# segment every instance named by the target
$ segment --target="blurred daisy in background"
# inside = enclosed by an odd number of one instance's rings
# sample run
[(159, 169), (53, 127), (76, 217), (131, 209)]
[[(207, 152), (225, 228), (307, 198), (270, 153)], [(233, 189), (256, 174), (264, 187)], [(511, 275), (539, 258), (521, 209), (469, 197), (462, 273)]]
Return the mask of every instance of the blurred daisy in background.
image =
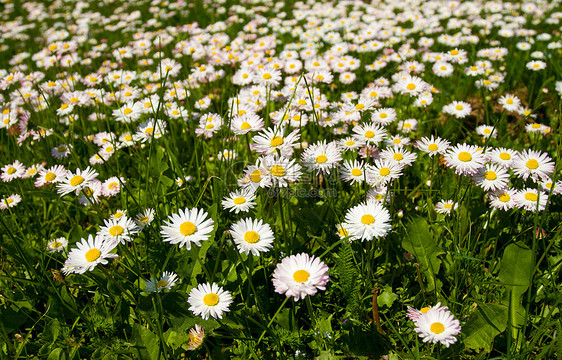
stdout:
[(49, 241), (47, 245), (47, 250), (52, 253), (56, 252), (60, 252), (64, 250), (67, 247), (68, 243), (67, 239), (63, 237), (60, 237)]
[(176, 273), (172, 272), (164, 271), (160, 277), (156, 278), (152, 278), (145, 281), (145, 285), (144, 292), (159, 292), (165, 290), (169, 290), (174, 287), (178, 279)]

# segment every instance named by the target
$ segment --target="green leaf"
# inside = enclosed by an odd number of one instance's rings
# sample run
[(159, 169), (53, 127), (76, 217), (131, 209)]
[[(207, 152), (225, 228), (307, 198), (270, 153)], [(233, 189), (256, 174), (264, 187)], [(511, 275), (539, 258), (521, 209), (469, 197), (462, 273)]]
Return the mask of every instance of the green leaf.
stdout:
[(158, 336), (150, 331), (139, 324), (135, 324), (133, 327), (133, 339), (137, 350), (139, 354), (139, 358), (144, 359), (156, 360), (159, 356), (159, 345), (160, 347)]
[(54, 318), (49, 323), (45, 328), (43, 332), (43, 338), (50, 343), (54, 343), (57, 339), (59, 335), (60, 331), (60, 324), (58, 319)]
[(66, 360), (67, 357), (65, 352), (64, 352), (62, 348), (56, 348), (50, 353), (47, 359), (48, 360)]
[(462, 330), (465, 335), (464, 343), (467, 348), (478, 350), (482, 348), (486, 351), (491, 351), (494, 338), (506, 329), (507, 323), (508, 309), (506, 306), (497, 304), (480, 304), (474, 311), (473, 317), (464, 325)]
[(519, 332), (525, 320), (525, 309), (522, 304), (522, 295), (528, 290), (530, 283), (530, 278), (533, 265), (532, 262), (532, 251), (527, 247), (521, 243), (514, 243), (505, 248), (500, 267), (499, 279), (502, 284), (506, 286), (506, 291), (501, 303), (509, 307), (509, 321), (511, 333), (514, 340), (520, 339)]
[(429, 232), (429, 227), (424, 218), (417, 217), (408, 225), (406, 236), (402, 243), (403, 248), (412, 254), (420, 264), (423, 272), (428, 282), (426, 288), (427, 291), (431, 291), (435, 289), (435, 276), (438, 274), (441, 262), (438, 256), (445, 253), (435, 242)]
[(398, 296), (394, 293), (393, 294), (391, 286), (387, 285), (386, 285), (378, 296), (377, 299), (377, 304), (380, 308), (384, 305), (385, 305), (390, 308), (395, 300), (397, 300)]
[(189, 340), (189, 335), (186, 333), (179, 333), (171, 329), (167, 330), (163, 335), (164, 340), (168, 346), (172, 348), (174, 350), (178, 349), (178, 348)]

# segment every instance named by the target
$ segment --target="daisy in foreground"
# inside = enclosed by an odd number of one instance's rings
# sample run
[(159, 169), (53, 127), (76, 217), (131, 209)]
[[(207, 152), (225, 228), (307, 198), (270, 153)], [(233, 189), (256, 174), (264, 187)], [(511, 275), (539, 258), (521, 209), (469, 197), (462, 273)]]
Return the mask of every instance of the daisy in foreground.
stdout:
[(264, 223), (260, 220), (251, 219), (243, 219), (232, 225), (231, 228), (230, 233), (239, 251), (243, 252), (247, 255), (251, 252), (254, 256), (259, 256), (261, 252), (267, 252), (273, 245), (274, 235), (268, 223)]
[(442, 307), (429, 308), (425, 313), (422, 312), (414, 321), (416, 326), (415, 330), (423, 340), (423, 342), (440, 343), (448, 347), (457, 341), (456, 335), (460, 334), (461, 328), (460, 323), (449, 311)]
[(373, 202), (365, 202), (367, 203), (362, 203), (348, 210), (345, 219), (346, 224), (348, 224), (347, 229), (354, 240), (357, 239), (370, 241), (374, 238), (379, 238), (384, 236), (390, 231), (392, 227), (390, 224), (390, 212), (379, 203)]
[(187, 250), (191, 250), (191, 243), (201, 246), (200, 242), (209, 239), (210, 234), (213, 230), (214, 221), (210, 218), (207, 212), (201, 209), (194, 208), (190, 209), (179, 210), (177, 214), (170, 215), (162, 227), (161, 233), (164, 237), (163, 241), (173, 244), (180, 244), (180, 247), (185, 246)]
[(72, 270), (70, 272), (81, 274), (85, 273), (87, 271), (92, 271), (98, 264), (107, 265), (107, 259), (119, 257), (117, 254), (112, 254), (111, 251), (115, 248), (116, 244), (115, 242), (106, 240), (103, 236), (95, 236), (89, 235), (88, 239), (82, 239), (80, 243), (77, 244), (77, 247), (71, 250), (65, 263), (63, 269), (67, 268)]
[(230, 293), (224, 290), (216, 284), (205, 283), (203, 284), (199, 284), (197, 288), (192, 289), (189, 295), (188, 302), (190, 306), (189, 310), (193, 312), (195, 316), (200, 316), (206, 321), (210, 316), (216, 319), (217, 318), (222, 319), (223, 313), (229, 311), (228, 307), (232, 302), (232, 297)]
[(145, 287), (144, 291), (149, 292), (159, 292), (165, 289), (170, 290), (176, 283), (178, 279), (177, 274), (173, 272), (169, 272), (165, 271), (162, 276), (156, 279), (152, 278), (146, 281)]
[(286, 297), (294, 297), (295, 301), (303, 299), (308, 295), (315, 295), (319, 289), (325, 291), (325, 286), (329, 280), (328, 270), (328, 266), (318, 258), (312, 257), (305, 253), (301, 253), (296, 255), (292, 255), (284, 258), (277, 266), (273, 274), (273, 284), (277, 293), (286, 295)]

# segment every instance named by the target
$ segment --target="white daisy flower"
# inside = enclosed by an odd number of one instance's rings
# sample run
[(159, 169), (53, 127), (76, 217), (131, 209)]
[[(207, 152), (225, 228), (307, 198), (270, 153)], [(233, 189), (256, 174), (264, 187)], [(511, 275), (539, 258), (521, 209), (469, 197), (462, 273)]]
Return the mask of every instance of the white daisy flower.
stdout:
[(169, 216), (167, 221), (165, 221), (161, 231), (164, 242), (169, 242), (172, 244), (179, 244), (180, 248), (185, 246), (187, 250), (191, 250), (191, 244), (193, 243), (198, 246), (201, 246), (200, 242), (210, 239), (210, 235), (214, 228), (214, 220), (208, 217), (208, 213), (202, 209), (193, 208), (188, 210), (187, 208), (182, 210), (180, 209), (177, 214), (173, 214)]
[(222, 319), (223, 313), (229, 311), (229, 306), (232, 302), (232, 297), (230, 293), (217, 285), (218, 284), (203, 283), (205, 284), (199, 284), (197, 288), (192, 289), (189, 295), (188, 302), (190, 306), (189, 310), (193, 312), (195, 316), (201, 316), (205, 321), (210, 317)]
[(347, 182), (351, 181), (352, 184), (357, 183), (361, 183), (365, 180), (366, 176), (365, 167), (365, 163), (361, 161), (353, 160), (355, 161), (346, 161), (341, 168), (340, 172), (342, 180)]
[(74, 191), (77, 196), (81, 190), (87, 188), (93, 180), (95, 180), (98, 175), (96, 171), (92, 169), (88, 166), (85, 170), (76, 169), (74, 173), (68, 171), (65, 178), (62, 182), (57, 183), (57, 192), (62, 196)]
[(136, 215), (135, 220), (134, 220), (138, 227), (139, 227), (139, 231), (150, 224), (153, 221), (155, 213), (154, 209), (149, 208), (144, 210), (140, 213)]
[(549, 178), (554, 173), (555, 165), (547, 153), (526, 149), (518, 154), (518, 157), (514, 159), (513, 168), (515, 174), (525, 180), (529, 177), (536, 181), (540, 181), (542, 179)]
[(370, 123), (372, 124), (357, 125), (352, 129), (354, 134), (352, 134), (363, 142), (370, 144), (376, 144), (383, 140), (387, 132), (381, 126)]
[(345, 217), (345, 221), (348, 225), (347, 229), (352, 237), (355, 239), (366, 240), (368, 241), (385, 236), (392, 228), (390, 224), (390, 212), (379, 203), (370, 202), (360, 204), (348, 210)]
[(460, 333), (461, 329), (460, 322), (447, 310), (431, 308), (424, 314), (420, 315), (415, 322), (416, 327), (415, 330), (423, 340), (423, 342), (440, 343), (448, 347), (457, 341), (456, 335)]
[(15, 160), (14, 163), (6, 165), (1, 169), (2, 173), (0, 177), (4, 182), (9, 182), (15, 179), (21, 178), (24, 175), (26, 167), (20, 162), (17, 160)]
[(463, 144), (459, 144), (451, 148), (450, 147), (444, 157), (446, 164), (450, 167), (454, 168), (456, 173), (460, 175), (472, 175), (477, 172), (480, 168), (484, 166), (486, 160), (480, 148), (474, 145)]
[(294, 297), (295, 301), (303, 299), (308, 295), (315, 295), (319, 289), (324, 291), (329, 280), (328, 266), (318, 258), (313, 256), (311, 258), (306, 252), (286, 257), (278, 264), (273, 274), (273, 284), (277, 293), (286, 295), (286, 297)]
[(318, 174), (327, 173), (328, 175), (331, 171), (342, 159), (340, 150), (335, 142), (331, 142), (326, 144), (325, 140), (308, 147), (301, 156), (303, 165), (310, 171), (314, 171)]
[(416, 160), (417, 156), (415, 153), (413, 153), (405, 148), (400, 146), (394, 146), (386, 149), (382, 151), (380, 155), (382, 159), (386, 161), (395, 162), (403, 167), (410, 165)]
[(22, 199), (20, 195), (16, 194), (12, 194), (12, 195), (5, 197), (3, 197), (0, 201), (0, 210), (5, 210), (12, 207), (16, 206), (21, 200)]
[(246, 212), (255, 207), (256, 203), (252, 200), (256, 200), (256, 196), (254, 192), (249, 188), (231, 192), (229, 195), (223, 198), (222, 203), (223, 208), (228, 210), (237, 214), (240, 212)]
[(517, 207), (533, 212), (537, 211), (543, 211), (546, 207), (548, 196), (545, 192), (539, 192), (535, 189), (530, 188), (526, 188), (518, 191), (513, 197), (513, 199)]
[(493, 149), (487, 151), (485, 155), (488, 160), (507, 169), (512, 168), (513, 162), (518, 156), (518, 152), (514, 150), (500, 147)]
[(503, 168), (498, 165), (488, 163), (484, 167), (479, 169), (477, 173), (474, 175), (473, 179), (476, 184), (481, 187), (486, 191), (490, 190), (492, 191), (496, 190), (500, 190), (507, 187), (509, 182), (509, 174), (507, 170)]
[(436, 137), (436, 138), (432, 135), (430, 138), (426, 137), (421, 138), (420, 140), (416, 142), (415, 146), (420, 150), (428, 154), (432, 157), (438, 154), (442, 154), (446, 152), (450, 145), (449, 141)]
[(173, 272), (164, 271), (160, 277), (155, 279), (151, 278), (151, 279), (145, 281), (145, 285), (144, 292), (160, 292), (165, 289), (169, 290), (175, 285), (178, 280), (177, 274)]
[(458, 204), (456, 203), (452, 200), (442, 200), (435, 204), (435, 211), (442, 214), (449, 214), (453, 211), (451, 210), (455, 210), (458, 208)]
[(514, 200), (514, 197), (517, 191), (513, 189), (504, 189), (502, 190), (494, 191), (488, 194), (488, 198), (490, 202), (490, 207), (501, 210), (506, 211), (510, 210), (516, 207), (516, 204)]
[(132, 240), (131, 236), (137, 234), (139, 230), (134, 221), (126, 216), (121, 216), (118, 218), (112, 218), (104, 220), (104, 225), (100, 226), (100, 230), (98, 233), (99, 236), (103, 236), (106, 240), (115, 242), (123, 244)]
[(67, 239), (63, 237), (59, 237), (59, 238), (49, 241), (47, 245), (47, 250), (52, 253), (56, 252), (60, 252), (64, 250), (67, 247), (68, 243)]
[(374, 186), (383, 186), (402, 175), (402, 166), (395, 161), (385, 160), (376, 160), (373, 165), (367, 165), (367, 183)]
[(231, 225), (230, 233), (234, 242), (240, 252), (244, 252), (247, 256), (251, 252), (254, 256), (259, 256), (261, 252), (266, 252), (273, 246), (274, 236), (273, 232), (268, 224), (258, 220), (247, 218), (249, 219), (243, 219)]
[(107, 259), (119, 257), (117, 254), (112, 254), (111, 251), (115, 248), (116, 243), (107, 240), (100, 236), (93, 237), (92, 235), (89, 235), (88, 239), (81, 239), (81, 242), (77, 243), (77, 247), (73, 248), (69, 253), (64, 265), (70, 268), (71, 272), (81, 274), (94, 269), (98, 264), (107, 265)]
[(293, 159), (288, 159), (284, 157), (279, 157), (275, 155), (270, 155), (263, 158), (261, 162), (263, 166), (267, 171), (265, 175), (269, 180), (270, 186), (278, 185), (280, 187), (286, 187), (290, 183), (297, 182), (302, 174), (300, 165)]

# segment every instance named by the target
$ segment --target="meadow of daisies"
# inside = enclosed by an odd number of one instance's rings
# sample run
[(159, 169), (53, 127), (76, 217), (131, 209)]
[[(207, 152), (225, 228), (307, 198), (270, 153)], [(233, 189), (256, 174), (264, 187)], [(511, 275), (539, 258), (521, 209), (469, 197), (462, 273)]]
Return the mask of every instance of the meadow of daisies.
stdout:
[(562, 357), (561, 329), (562, 203), (560, 116), (562, 92), (562, 7), (558, 1), (363, 1), (178, 0), (99, 1), (61, 0), (19, 2), (2, 0), (0, 29), (0, 359), (554, 359)]

